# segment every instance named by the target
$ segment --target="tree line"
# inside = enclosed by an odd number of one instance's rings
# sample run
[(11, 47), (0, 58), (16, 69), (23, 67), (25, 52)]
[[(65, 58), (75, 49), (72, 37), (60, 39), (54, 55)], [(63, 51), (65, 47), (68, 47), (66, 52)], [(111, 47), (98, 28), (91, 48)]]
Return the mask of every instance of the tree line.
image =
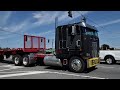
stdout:
[(111, 47), (107, 44), (103, 44), (102, 46), (101, 44), (100, 50), (115, 50), (115, 48), (113, 47)]

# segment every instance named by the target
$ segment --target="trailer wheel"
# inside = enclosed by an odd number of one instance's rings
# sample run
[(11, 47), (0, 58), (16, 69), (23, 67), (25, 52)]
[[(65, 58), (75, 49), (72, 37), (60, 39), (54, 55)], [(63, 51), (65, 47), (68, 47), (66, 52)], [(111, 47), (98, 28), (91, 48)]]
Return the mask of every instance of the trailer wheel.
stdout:
[(29, 63), (29, 59), (28, 55), (24, 55), (23, 58), (23, 65), (26, 67), (30, 65)]
[(86, 67), (86, 63), (83, 61), (84, 60), (78, 57), (72, 57), (69, 62), (69, 67), (70, 71), (74, 72), (79, 73), (84, 71)]
[(108, 64), (114, 64), (115, 62), (115, 61), (114, 57), (110, 56), (106, 56), (105, 58), (105, 62)]
[(4, 60), (4, 56), (2, 55), (0, 55), (0, 62)]
[(16, 67), (17, 66), (23, 65), (22, 64), (22, 57), (19, 55), (14, 55), (13, 57), (13, 61)]

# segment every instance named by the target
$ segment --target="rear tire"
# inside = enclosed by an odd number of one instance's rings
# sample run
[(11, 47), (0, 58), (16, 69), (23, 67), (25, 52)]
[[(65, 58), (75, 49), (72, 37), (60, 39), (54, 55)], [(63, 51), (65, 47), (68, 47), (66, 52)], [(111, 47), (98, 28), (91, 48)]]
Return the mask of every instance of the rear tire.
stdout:
[(23, 65), (22, 64), (22, 57), (19, 55), (14, 55), (13, 57), (13, 61), (16, 67), (17, 66)]
[(69, 67), (70, 71), (74, 72), (79, 73), (84, 71), (86, 67), (86, 65), (85, 61), (82, 61), (84, 60), (78, 57), (72, 57), (69, 62)]
[(27, 67), (31, 64), (29, 64), (29, 59), (28, 55), (24, 55), (23, 58), (23, 64), (26, 68)]
[(114, 57), (110, 56), (108, 56), (105, 58), (105, 62), (110, 65), (116, 63)]
[(0, 55), (0, 62), (4, 60), (4, 56), (2, 55)]

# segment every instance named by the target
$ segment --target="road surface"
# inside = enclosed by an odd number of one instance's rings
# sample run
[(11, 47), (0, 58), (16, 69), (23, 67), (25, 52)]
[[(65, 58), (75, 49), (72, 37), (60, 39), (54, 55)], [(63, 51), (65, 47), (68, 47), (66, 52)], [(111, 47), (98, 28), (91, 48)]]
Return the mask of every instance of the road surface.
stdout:
[(7, 61), (0, 62), (0, 79), (120, 79), (120, 64), (108, 65), (104, 63), (102, 63), (98, 65), (97, 65), (96, 69), (92, 69), (87, 71), (87, 72), (82, 73), (78, 73), (70, 72), (67, 70), (63, 70), (62, 68), (58, 67), (42, 66), (38, 66), (40, 65), (32, 67), (17, 66), (13, 66), (15, 65), (11, 62), (7, 60)]

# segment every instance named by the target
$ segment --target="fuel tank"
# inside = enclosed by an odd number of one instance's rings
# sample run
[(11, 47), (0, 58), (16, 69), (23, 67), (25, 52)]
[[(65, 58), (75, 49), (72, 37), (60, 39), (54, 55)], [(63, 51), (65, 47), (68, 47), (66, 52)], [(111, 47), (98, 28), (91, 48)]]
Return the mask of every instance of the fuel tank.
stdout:
[(58, 66), (62, 67), (62, 64), (60, 59), (56, 58), (56, 56), (54, 55), (50, 56), (45, 56), (43, 60), (44, 64), (48, 66)]

